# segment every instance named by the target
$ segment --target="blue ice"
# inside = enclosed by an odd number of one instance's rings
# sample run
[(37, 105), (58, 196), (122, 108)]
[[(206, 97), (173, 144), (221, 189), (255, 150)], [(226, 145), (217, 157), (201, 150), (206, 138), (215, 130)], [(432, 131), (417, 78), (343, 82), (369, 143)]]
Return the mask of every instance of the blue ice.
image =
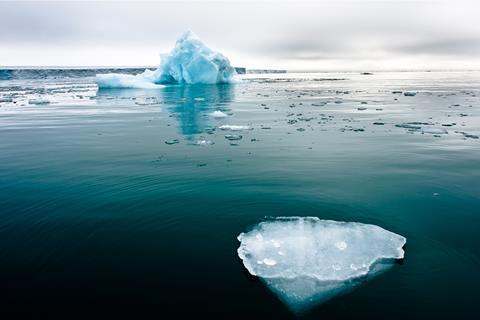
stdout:
[(209, 48), (191, 31), (187, 31), (176, 41), (176, 45), (170, 53), (162, 55), (160, 66), (155, 70), (145, 70), (145, 72), (137, 75), (130, 75), (114, 73), (106, 74), (97, 74), (96, 79), (99, 88), (159, 88), (166, 84), (207, 84), (228, 83), (233, 82), (236, 74), (235, 70), (231, 65), (229, 59), (222, 54), (214, 51)]

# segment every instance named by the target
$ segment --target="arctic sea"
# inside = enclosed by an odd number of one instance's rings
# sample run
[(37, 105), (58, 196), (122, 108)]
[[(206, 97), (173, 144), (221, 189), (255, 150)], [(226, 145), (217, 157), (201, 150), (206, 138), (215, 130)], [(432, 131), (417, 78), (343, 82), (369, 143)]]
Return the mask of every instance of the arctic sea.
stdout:
[(403, 261), (384, 274), (301, 315), (308, 319), (351, 319), (472, 318), (478, 313), (480, 250), (480, 72), (417, 72), (244, 74), (241, 82), (229, 85), (174, 85), (152, 90), (123, 89), (98, 90), (93, 75), (98, 71), (32, 70), (0, 71), (0, 308), (23, 315), (71, 317), (78, 314), (151, 318), (195, 317), (256, 319), (261, 318), (286, 319), (295, 316), (264, 284), (247, 272), (237, 254), (238, 235), (266, 218), (281, 216), (311, 216), (324, 219), (374, 224), (408, 238)]

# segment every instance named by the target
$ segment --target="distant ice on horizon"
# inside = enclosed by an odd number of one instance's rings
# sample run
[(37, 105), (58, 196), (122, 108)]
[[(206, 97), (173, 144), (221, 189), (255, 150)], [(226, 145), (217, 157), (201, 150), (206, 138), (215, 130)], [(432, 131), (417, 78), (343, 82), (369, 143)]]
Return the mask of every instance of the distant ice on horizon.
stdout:
[(168, 54), (162, 55), (160, 66), (155, 70), (145, 70), (145, 72), (137, 75), (129, 75), (116, 73), (104, 74), (96, 74), (96, 80), (99, 88), (161, 88), (165, 84), (207, 84), (228, 83), (233, 82), (233, 78), (236, 73), (228, 58), (221, 54), (210, 49), (191, 31), (187, 31), (177, 40), (174, 49)]
[(353, 222), (343, 222), (324, 220), (314, 217), (281, 217), (259, 223), (251, 231), (238, 235), (239, 244), (238, 253), (250, 275), (257, 276), (294, 312), (302, 312), (343, 292), (347, 292), (363, 281), (377, 275), (392, 266), (395, 260), (403, 258), (406, 238), (377, 226)]

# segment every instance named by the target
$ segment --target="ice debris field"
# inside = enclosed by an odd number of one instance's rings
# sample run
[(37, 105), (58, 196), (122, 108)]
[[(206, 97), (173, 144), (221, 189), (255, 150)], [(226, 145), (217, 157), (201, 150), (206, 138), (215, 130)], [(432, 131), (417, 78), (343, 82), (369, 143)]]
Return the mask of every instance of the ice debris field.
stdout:
[(174, 48), (169, 54), (162, 55), (160, 66), (155, 70), (145, 70), (145, 72), (137, 75), (132, 75), (115, 73), (103, 74), (97, 74), (96, 81), (100, 88), (159, 88), (166, 84), (207, 84), (228, 83), (232, 82), (235, 74), (235, 70), (231, 65), (229, 59), (220, 53), (214, 51), (209, 48), (191, 31), (187, 31), (178, 39)]
[(353, 222), (340, 222), (320, 219), (315, 217), (280, 217), (275, 219), (259, 223), (250, 231), (239, 235), (240, 246), (237, 251), (250, 275), (257, 276), (294, 312), (302, 312), (343, 292), (350, 290), (361, 282), (379, 274), (393, 265), (395, 260), (404, 258), (404, 248), (406, 238), (377, 226)]

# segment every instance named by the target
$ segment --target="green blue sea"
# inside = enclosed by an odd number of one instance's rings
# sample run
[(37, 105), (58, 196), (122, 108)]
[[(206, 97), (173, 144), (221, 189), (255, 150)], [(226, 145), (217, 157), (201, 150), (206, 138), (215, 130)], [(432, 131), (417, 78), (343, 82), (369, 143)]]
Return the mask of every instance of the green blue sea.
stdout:
[(480, 255), (480, 72), (379, 72), (368, 76), (357, 73), (301, 73), (245, 75), (240, 83), (225, 85), (170, 86), (153, 90), (98, 90), (92, 75), (6, 78), (0, 81), (0, 308), (20, 315), (70, 318), (74, 315), (164, 319), (187, 318), (253, 318), (289, 319), (296, 316), (269, 289), (247, 272), (237, 254), (239, 233), (271, 216), (313, 216), (325, 219), (375, 224), (406, 237), (405, 259), (386, 273), (301, 315), (305, 319), (468, 319), (479, 313)]

